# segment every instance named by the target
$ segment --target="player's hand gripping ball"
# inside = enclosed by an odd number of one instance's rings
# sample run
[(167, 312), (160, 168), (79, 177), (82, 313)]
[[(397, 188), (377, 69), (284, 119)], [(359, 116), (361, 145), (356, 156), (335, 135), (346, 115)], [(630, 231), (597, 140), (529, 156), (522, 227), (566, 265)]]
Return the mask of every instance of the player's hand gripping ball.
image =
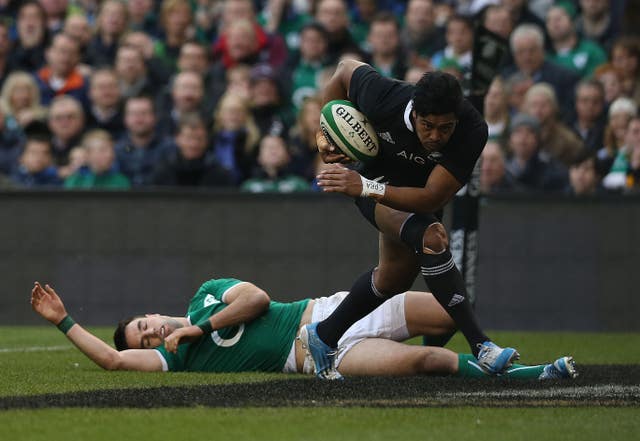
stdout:
[(374, 129), (364, 114), (359, 111), (351, 102), (344, 100), (334, 100), (327, 103), (321, 110), (320, 127), (327, 141), (348, 157), (355, 161), (367, 161), (377, 156), (379, 148), (378, 138)]

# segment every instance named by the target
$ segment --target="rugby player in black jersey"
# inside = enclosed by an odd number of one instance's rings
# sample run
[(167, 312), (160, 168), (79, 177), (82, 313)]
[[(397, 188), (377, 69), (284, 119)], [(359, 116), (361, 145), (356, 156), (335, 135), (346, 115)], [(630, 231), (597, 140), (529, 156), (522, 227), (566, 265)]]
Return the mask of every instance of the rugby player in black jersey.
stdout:
[(438, 301), (454, 320), (457, 327), (464, 335), (479, 363), (488, 373), (500, 374), (520, 356), (514, 348), (502, 348), (493, 343), (480, 328), (466, 294), (465, 284), (449, 250), (447, 233), (441, 221), (443, 208), (467, 182), (487, 140), (487, 125), (479, 112), (464, 98), (457, 80), (451, 75), (441, 72), (427, 72), (416, 85), (383, 77), (369, 65), (353, 60), (343, 60), (323, 90), (323, 103), (338, 99), (349, 99), (368, 119), (379, 137), (379, 152), (376, 158), (351, 168), (343, 166), (350, 161), (318, 131), (317, 138), (318, 147), (324, 162), (336, 164), (319, 174), (318, 183), (324, 192), (335, 192), (354, 197), (361, 212), (379, 231), (379, 261), (377, 266), (356, 280), (349, 294), (336, 310), (325, 320), (302, 327), (300, 338), (314, 360), (317, 376), (324, 379), (340, 379), (341, 375), (334, 367), (337, 342), (345, 331), (355, 322), (389, 298), (410, 288), (419, 272)]

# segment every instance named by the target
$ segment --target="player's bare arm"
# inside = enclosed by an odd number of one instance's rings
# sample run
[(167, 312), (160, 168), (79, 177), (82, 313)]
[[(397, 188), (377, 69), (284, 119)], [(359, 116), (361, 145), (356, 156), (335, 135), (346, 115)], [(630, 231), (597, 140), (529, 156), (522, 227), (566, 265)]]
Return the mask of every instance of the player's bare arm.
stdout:
[[(352, 75), (357, 68), (365, 64), (357, 60), (342, 60), (338, 65), (334, 74), (328, 82), (324, 89), (322, 105), (333, 100), (344, 100), (348, 99), (348, 93)], [(352, 162), (350, 158), (338, 151), (336, 147), (329, 143), (321, 131), (316, 132), (316, 141), (320, 155), (325, 163), (347, 163)]]
[(221, 311), (209, 317), (208, 323), (202, 324), (195, 324), (177, 329), (164, 339), (164, 347), (170, 352), (175, 353), (179, 344), (201, 336), (206, 332), (210, 332), (216, 330), (249, 322), (255, 319), (265, 313), (269, 307), (270, 302), (270, 298), (266, 292), (251, 283), (244, 282), (232, 287), (225, 295), (223, 301), (229, 305)]
[(389, 185), (379, 185), (379, 191), (362, 192), (366, 184), (374, 187), (375, 183), (367, 182), (355, 171), (337, 165), (323, 171), (317, 176), (318, 184), (325, 192), (333, 192), (342, 193), (353, 197), (364, 196), (369, 196), (375, 199), (378, 203), (400, 211), (420, 213), (429, 213), (437, 211), (444, 207), (463, 186), (456, 178), (443, 167), (439, 165), (435, 167), (424, 188), (414, 187), (396, 187)]
[[(82, 352), (90, 359), (103, 369), (112, 370), (157, 371), (162, 370), (161, 362), (157, 355), (148, 350), (135, 349), (119, 352), (77, 324), (73, 324), (66, 333), (67, 338)], [(31, 294), (31, 305), (33, 310), (48, 321), (57, 326), (68, 316), (67, 312), (61, 299), (52, 287), (48, 285), (43, 286), (36, 281)]]

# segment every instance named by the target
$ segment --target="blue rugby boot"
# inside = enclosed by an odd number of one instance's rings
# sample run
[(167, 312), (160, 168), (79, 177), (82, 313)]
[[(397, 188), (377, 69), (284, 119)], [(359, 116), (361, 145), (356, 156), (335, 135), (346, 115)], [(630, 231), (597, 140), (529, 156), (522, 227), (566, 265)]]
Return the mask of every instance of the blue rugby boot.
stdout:
[(314, 362), (316, 377), (325, 380), (343, 380), (344, 378), (335, 367), (335, 360), (338, 350), (330, 347), (323, 342), (318, 335), (316, 330), (318, 322), (302, 326), (298, 338), (301, 342), (302, 346)]
[(477, 358), (479, 366), (488, 373), (494, 375), (502, 373), (509, 367), (520, 357), (519, 353), (513, 348), (501, 348), (491, 341), (487, 341), (478, 345), (480, 349)]
[(543, 371), (538, 378), (539, 380), (562, 379), (568, 378), (572, 379), (577, 377), (578, 373), (576, 369), (575, 362), (571, 356), (564, 356), (550, 364), (546, 365)]

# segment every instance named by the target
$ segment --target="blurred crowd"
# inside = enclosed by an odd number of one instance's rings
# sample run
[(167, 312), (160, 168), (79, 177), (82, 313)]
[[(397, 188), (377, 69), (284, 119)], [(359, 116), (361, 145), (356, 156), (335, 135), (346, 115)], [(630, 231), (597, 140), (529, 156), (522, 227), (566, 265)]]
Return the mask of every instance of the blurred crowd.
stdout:
[(640, 2), (626, 0), (56, 0), (0, 1), (0, 188), (122, 189), (165, 186), (231, 188), (253, 192), (318, 191), (313, 178), (323, 166), (314, 143), (320, 115), (320, 92), (341, 58), (355, 58), (369, 63), (386, 76), (415, 83), (426, 70), (445, 70), (467, 83), (473, 66), (474, 31), (479, 24), (507, 41), (510, 51), (489, 88), (483, 109), (491, 137), (482, 155), (480, 185), (484, 193), (535, 192), (585, 195), (612, 192), (632, 192), (640, 188), (640, 36)]

